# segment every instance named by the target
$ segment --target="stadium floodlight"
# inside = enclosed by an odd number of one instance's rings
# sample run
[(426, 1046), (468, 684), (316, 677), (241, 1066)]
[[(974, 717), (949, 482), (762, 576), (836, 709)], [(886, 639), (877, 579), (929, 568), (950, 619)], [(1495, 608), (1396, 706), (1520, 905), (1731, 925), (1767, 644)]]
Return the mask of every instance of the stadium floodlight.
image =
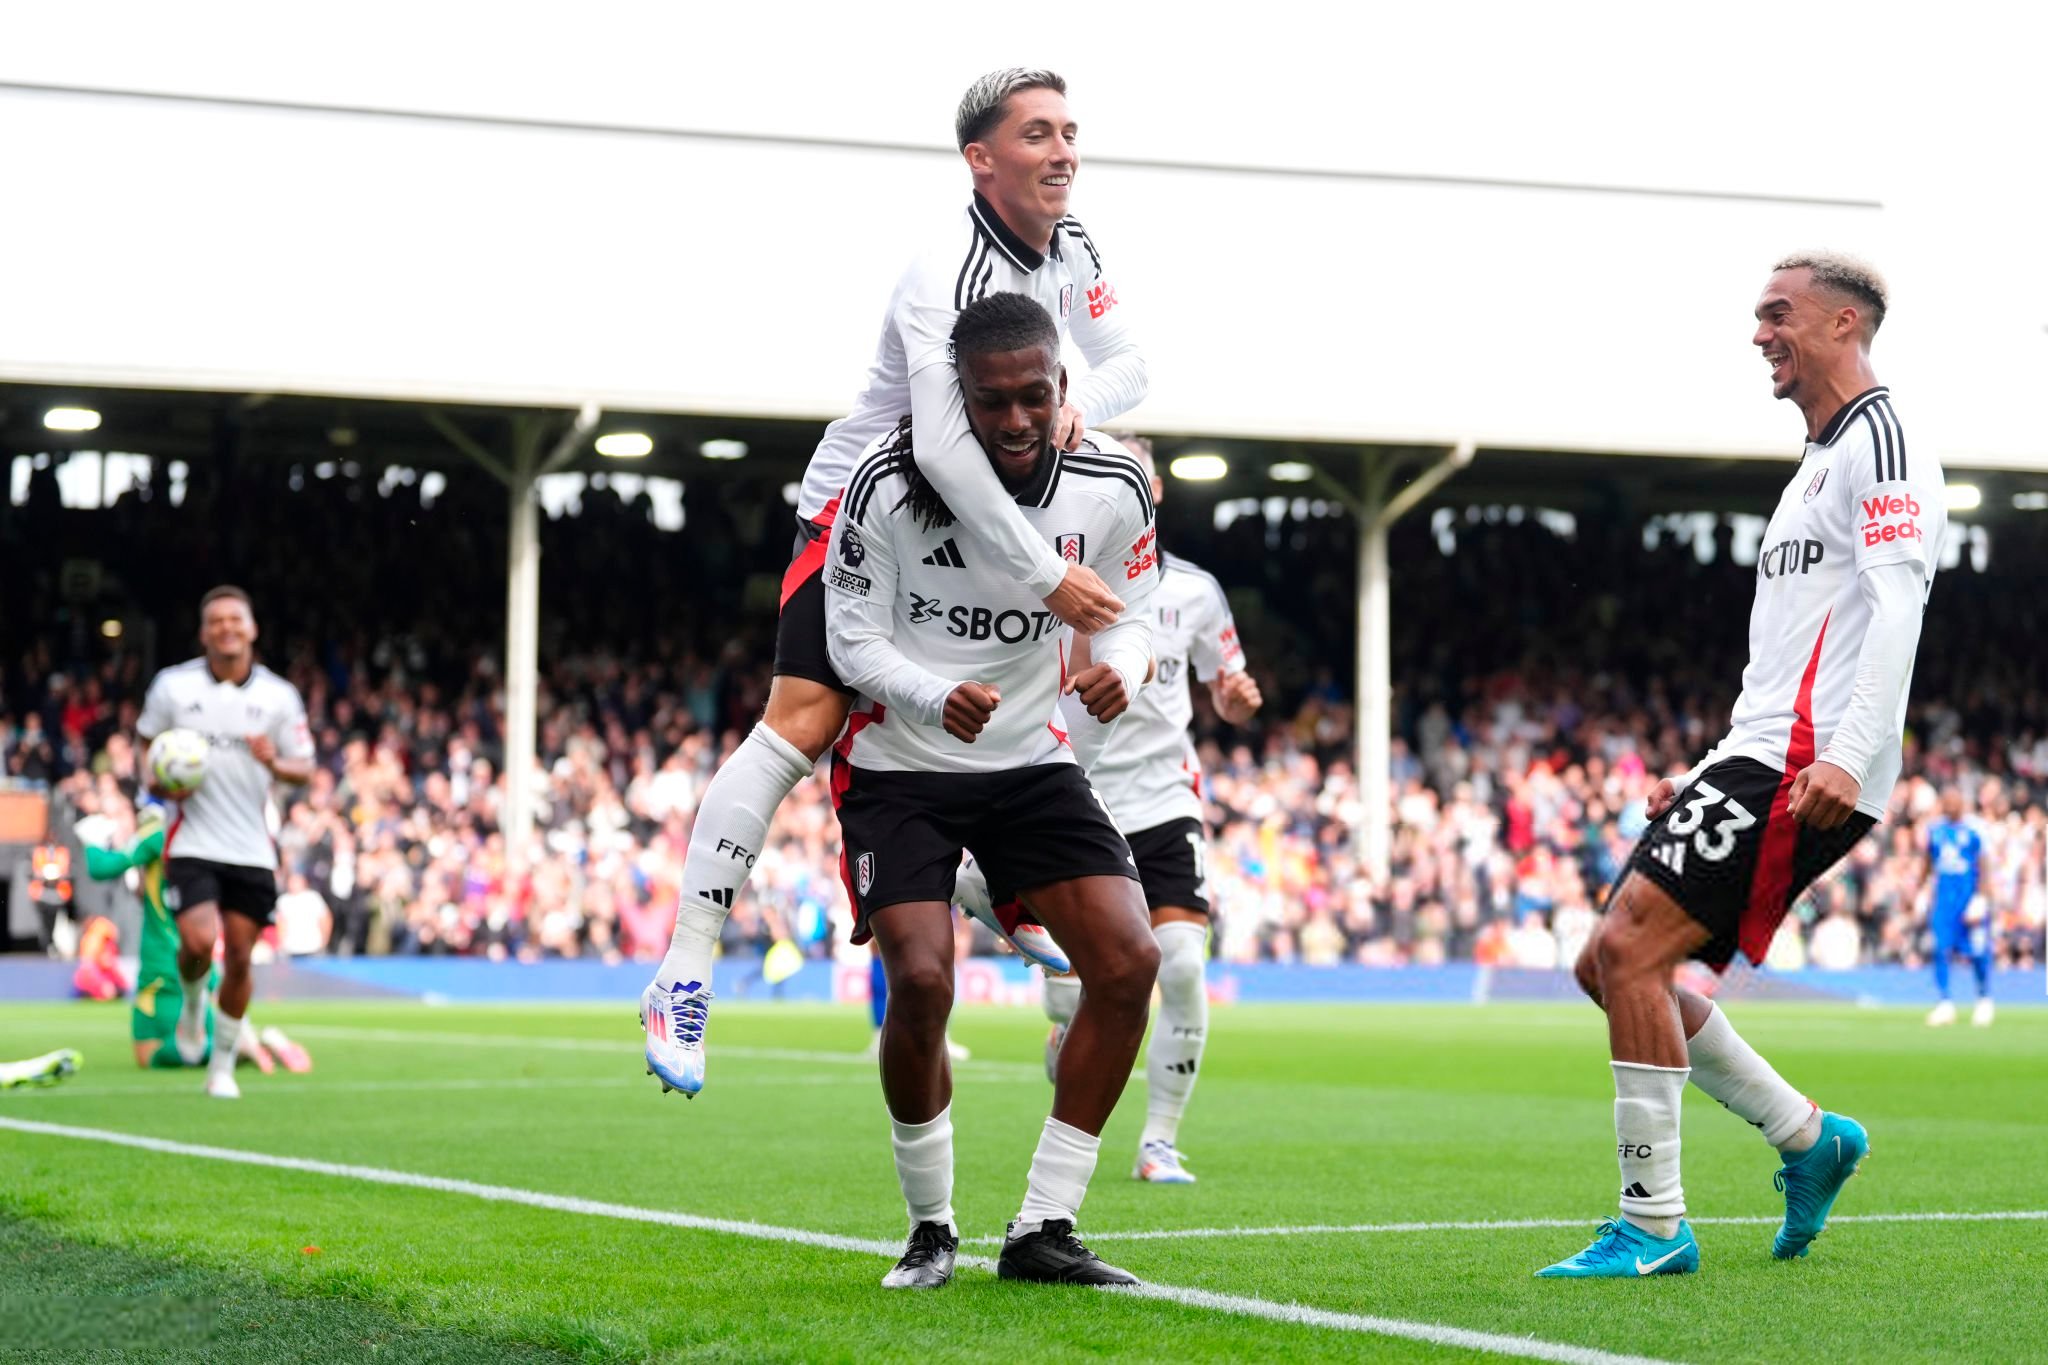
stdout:
[(1313, 479), (1315, 471), (1311, 464), (1299, 461), (1286, 461), (1270, 465), (1267, 471), (1269, 478), (1277, 482), (1292, 483), (1307, 482)]
[(44, 424), (49, 430), (75, 432), (95, 431), (101, 424), (101, 415), (97, 410), (81, 407), (53, 407), (45, 413)]
[(1983, 500), (1980, 487), (1970, 483), (1951, 483), (1946, 486), (1946, 501), (1948, 509), (1952, 511), (1965, 511), (1978, 508)]
[(1169, 471), (1175, 478), (1190, 481), (1215, 481), (1226, 476), (1229, 468), (1227, 461), (1221, 456), (1210, 452), (1177, 456), (1169, 463)]
[(100, 631), (103, 637), (110, 639), (117, 639), (121, 637), (124, 629), (123, 624), (119, 619), (105, 619), (101, 624)]
[(2011, 504), (2015, 510), (2037, 511), (2048, 510), (2048, 491), (2031, 491), (2012, 494)]
[(611, 458), (641, 458), (650, 454), (653, 448), (653, 442), (650, 436), (641, 432), (613, 432), (600, 436), (595, 443), (595, 449), (599, 455)]
[(737, 460), (745, 457), (749, 451), (749, 446), (745, 441), (725, 438), (715, 438), (703, 441), (699, 447), (699, 454), (708, 459), (719, 460)]

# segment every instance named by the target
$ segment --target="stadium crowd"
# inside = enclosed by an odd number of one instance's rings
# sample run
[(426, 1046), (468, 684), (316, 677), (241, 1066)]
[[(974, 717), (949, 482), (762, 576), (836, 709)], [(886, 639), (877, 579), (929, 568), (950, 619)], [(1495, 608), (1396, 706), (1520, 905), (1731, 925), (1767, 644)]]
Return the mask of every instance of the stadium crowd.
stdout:
[[(133, 561), (111, 565), (141, 614), (161, 622), (155, 664), (182, 658), (199, 592), (230, 577), (255, 595), (261, 655), (306, 697), (321, 767), (280, 816), (282, 951), (657, 959), (667, 943), (698, 794), (765, 699), (773, 596), (714, 622), (691, 582), (773, 581), (788, 537), (782, 518), (742, 514), (774, 490), (721, 486), (684, 537), (654, 527), (643, 499), (586, 491), (580, 513), (547, 522), (538, 840), (524, 877), (511, 876), (499, 827), (502, 689), (495, 661), (500, 622), (473, 604), (503, 602), (489, 502), (467, 507), (461, 483), (430, 508), (412, 487), (310, 498), (250, 471), (243, 487), (193, 491), (241, 500), (243, 526), (291, 523), (293, 538), (200, 543), (188, 517), (57, 510), (18, 543), (32, 621), (65, 615), (48, 573), (91, 517), (95, 545), (124, 544)], [(1643, 823), (1642, 798), (1659, 776), (1684, 770), (1723, 729), (1743, 663), (1750, 575), (1724, 526), (1706, 556), (1681, 536), (1648, 546), (1639, 521), (1561, 529), (1518, 514), (1402, 526), (1396, 533), (1394, 863), (1384, 883), (1365, 876), (1351, 846), (1358, 805), (1344, 664), (1350, 653), (1349, 523), (1296, 508), (1215, 529), (1168, 502), (1161, 530), (1229, 585), (1268, 711), (1244, 730), (1221, 725), (1197, 689), (1197, 723), (1214, 837), (1209, 867), (1223, 959), (1296, 962), (1569, 964)], [(1782, 967), (1924, 960), (1929, 827), (1942, 788), (1958, 785), (1988, 832), (1991, 900), (2005, 963), (2040, 964), (2048, 905), (2048, 704), (2040, 601), (2000, 590), (2048, 565), (2022, 561), (1982, 573), (1965, 561), (1938, 580), (1915, 675), (1904, 779), (1885, 825), (1801, 903), (1770, 955)], [(9, 632), (0, 659), (0, 757), (8, 781), (52, 786), (66, 822), (99, 814), (99, 838), (133, 827), (137, 756), (129, 739), (147, 678), (138, 649), (74, 622), (72, 631)], [(787, 802), (726, 934), (727, 952), (753, 952), (782, 937), (819, 956), (844, 943), (848, 918), (826, 785), (819, 775)], [(402, 553), (361, 554), (363, 543), (418, 547), (433, 573), (399, 572)]]

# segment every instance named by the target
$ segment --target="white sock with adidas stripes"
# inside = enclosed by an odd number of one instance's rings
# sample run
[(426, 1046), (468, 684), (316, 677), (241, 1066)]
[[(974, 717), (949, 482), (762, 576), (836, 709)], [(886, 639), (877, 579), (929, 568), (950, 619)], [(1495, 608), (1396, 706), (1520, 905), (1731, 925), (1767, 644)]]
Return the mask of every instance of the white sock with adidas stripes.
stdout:
[(1162, 954), (1157, 980), (1161, 1000), (1147, 1052), (1147, 1116), (1139, 1142), (1175, 1142), (1178, 1126), (1193, 1089), (1205, 1043), (1208, 1014), (1205, 983), (1205, 966), (1208, 926), (1188, 921), (1170, 921), (1154, 929)]
[(682, 895), (671, 943), (655, 978), (664, 986), (697, 982), (709, 986), (720, 930), (765, 841), (776, 808), (813, 768), (805, 755), (763, 723), (757, 723), (703, 791), (683, 869)]
[(1613, 1060), (1611, 1064), (1616, 1087), (1615, 1124), (1621, 1181), (1620, 1212), (1629, 1222), (1663, 1239), (1674, 1237), (1685, 1209), (1680, 1173), (1680, 1105), (1690, 1068), (1668, 1068)]

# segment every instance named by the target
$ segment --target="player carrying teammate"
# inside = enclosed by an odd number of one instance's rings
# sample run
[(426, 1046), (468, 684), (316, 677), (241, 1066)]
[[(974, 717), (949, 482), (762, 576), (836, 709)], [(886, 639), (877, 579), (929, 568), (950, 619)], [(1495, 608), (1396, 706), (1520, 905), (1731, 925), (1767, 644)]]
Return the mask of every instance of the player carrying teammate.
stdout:
[(863, 460), (847, 487), (826, 570), (833, 661), (865, 698), (834, 753), (833, 779), (859, 939), (876, 938), (891, 982), (880, 1060), (898, 1173), (912, 1222), (906, 1252), (884, 1286), (934, 1288), (950, 1279), (958, 1237), (952, 1214), (951, 1072), (943, 1049), (956, 969), (950, 900), (963, 849), (971, 849), (1001, 899), (1020, 898), (1063, 945), (1088, 991), (1063, 1049), (1053, 1102), (997, 1269), (1004, 1278), (1088, 1284), (1136, 1283), (1086, 1250), (1072, 1230), (1099, 1153), (1100, 1132), (1126, 1084), (1141, 1038), (1158, 962), (1128, 846), (1089, 785), (1057, 723), (1060, 695), (1071, 691), (1099, 722), (1115, 719), (1136, 695), (1150, 664), (1150, 599), (1158, 582), (1150, 495), (1135, 463), (1089, 436), (1070, 454), (1052, 442), (1066, 386), (1053, 319), (1028, 297), (998, 292), (967, 306), (951, 334), (970, 423), (1008, 497), (1046, 544), (1116, 581), (1132, 610), (1093, 638), (1094, 663), (1069, 673), (1069, 630), (998, 563), (949, 555), (969, 519), (993, 515), (978, 505), (960, 516), (921, 472), (907, 425)]
[(175, 803), (175, 815), (164, 839), (166, 902), (181, 935), (176, 965), (184, 997), (173, 1039), (187, 1064), (197, 1064), (208, 1048), (204, 1023), (217, 941), (224, 945), (217, 1016), (205, 1090), (212, 1097), (239, 1098), (233, 1067), (252, 988), (249, 954), (275, 908), (277, 852), (266, 820), (271, 782), (303, 784), (312, 776), (313, 752), (304, 706), (296, 687), (254, 660), (257, 629), (248, 597), (241, 589), (225, 585), (210, 590), (201, 601), (202, 657), (160, 671), (151, 684), (136, 728), (145, 743), (173, 727), (205, 734), (210, 744), (205, 780), (198, 790)]
[(1647, 802), (1651, 821), (1577, 967), (1578, 980), (1609, 1018), (1622, 1210), (1583, 1252), (1536, 1272), (1545, 1277), (1637, 1276), (1695, 1271), (1700, 1263), (1680, 1184), (1680, 1097), (1688, 1076), (1781, 1151), (1786, 1212), (1771, 1249), (1781, 1259), (1804, 1254), (1869, 1145), (1855, 1120), (1819, 1110), (1741, 1039), (1712, 1001), (1674, 986), (1674, 968), (1691, 956), (1722, 971), (1737, 951), (1760, 963), (1792, 900), (1883, 817), (1898, 773), (1908, 681), (1946, 520), (1943, 471), (1929, 451), (1908, 447), (1901, 421), (1870, 366), (1869, 347), (1886, 311), (1886, 286), (1871, 267), (1845, 256), (1801, 253), (1779, 261), (1757, 305), (1754, 342), (1771, 368), (1774, 396), (1794, 400), (1806, 418), (1808, 443), (1770, 521), (1758, 565), (1748, 661), (1728, 735), (1684, 778), (1659, 782)]
[(852, 698), (827, 652), (821, 572), (843, 488), (864, 450), (911, 414), (919, 466), (946, 504), (979, 511), (956, 538), (949, 563), (1000, 571), (1061, 622), (1089, 632), (1115, 621), (1123, 603), (1086, 564), (1060, 557), (1007, 498), (970, 430), (946, 347), (955, 318), (968, 303), (1000, 291), (1034, 298), (1055, 320), (1063, 344), (1069, 330), (1092, 366), (1058, 411), (1053, 440), (1065, 450), (1077, 448), (1086, 422), (1100, 423), (1136, 405), (1146, 394), (1146, 372), (1093, 239), (1067, 211), (1077, 165), (1076, 132), (1059, 75), (1010, 68), (982, 77), (966, 92), (956, 116), (956, 136), (975, 186), (972, 201), (904, 273), (892, 295), (867, 383), (850, 414), (828, 427), (801, 484), (795, 556), (784, 578), (773, 680), (763, 719), (716, 774), (700, 802), (685, 860), (681, 901), (671, 946), (641, 1002), (647, 1067), (667, 1085), (693, 1095), (704, 1083), (704, 1037), (718, 934), (762, 847), (774, 812), (842, 730)]
[(1986, 847), (1978, 822), (1966, 816), (1962, 792), (1952, 787), (1941, 795), (1942, 818), (1931, 827), (1929, 838), (1932, 883), (1929, 922), (1933, 938), (1933, 968), (1940, 1001), (1926, 1020), (1931, 1027), (1952, 1025), (1957, 1013), (1950, 993), (1951, 959), (1959, 953), (1968, 957), (1975, 975), (1977, 995), (1971, 1023), (1987, 1028), (1995, 1018), (1990, 983), (1994, 943), (1990, 911), (1984, 892)]
[[(1179, 1124), (1193, 1090), (1205, 1045), (1208, 1017), (1205, 973), (1210, 922), (1199, 764), (1189, 733), (1193, 715), (1189, 683), (1205, 680), (1218, 715), (1235, 726), (1249, 721), (1263, 699), (1248, 671), (1227, 601), (1216, 579), (1184, 558), (1158, 554), (1160, 584), (1152, 599), (1155, 675), (1088, 764), (1088, 776), (1131, 846), (1160, 951), (1160, 1010), (1147, 1052), (1147, 1115), (1132, 1176), (1151, 1183), (1194, 1183), (1176, 1146)], [(1046, 1051), (1049, 1076), (1081, 992), (1074, 977), (1048, 977), (1043, 999), (1055, 1026)], [(1141, 463), (1156, 502), (1165, 494), (1147, 441), (1127, 436), (1121, 441)], [(965, 870), (962, 889), (970, 896), (987, 894)]]

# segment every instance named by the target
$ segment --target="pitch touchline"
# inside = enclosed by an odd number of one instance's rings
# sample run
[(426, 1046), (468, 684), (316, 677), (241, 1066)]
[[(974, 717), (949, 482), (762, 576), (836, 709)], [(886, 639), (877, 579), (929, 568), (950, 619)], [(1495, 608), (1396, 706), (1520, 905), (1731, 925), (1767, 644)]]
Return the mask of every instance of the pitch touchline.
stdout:
[[(397, 1044), (436, 1044), (607, 1053), (620, 1057), (639, 1050), (638, 1042), (453, 1032), (419, 1032), (316, 1025), (294, 1025), (294, 1033), (310, 1038)], [(710, 1055), (718, 1058), (803, 1062), (874, 1067), (877, 1059), (864, 1052), (840, 1052), (717, 1046)], [(1030, 1063), (993, 1060), (971, 1061), (955, 1065), (1042, 1075), (1040, 1066)]]
[[(645, 1208), (414, 1173), (187, 1143), (112, 1131), (0, 1117), (0, 1128), (34, 1135), (97, 1142), (141, 1150), (448, 1193), (575, 1214), (666, 1225), (825, 1249), (896, 1258), (901, 1249), (898, 1243)], [(1663, 1365), (1652, 1358), (1620, 1355), (1592, 1348), (1413, 1321), (1331, 1311), (1252, 1297), (1148, 1283), (1140, 1288), (1103, 1291), (1124, 1296), (1164, 1300), (1195, 1308), (1334, 1330), (1400, 1338), (1500, 1355), (1578, 1365)], [(962, 1258), (962, 1264), (991, 1269), (987, 1258)]]
[[(1140, 1241), (1179, 1239), (1217, 1239), (1279, 1236), (1581, 1228), (1590, 1225), (1594, 1220), (1583, 1217), (1496, 1220), (1430, 1221), (1242, 1227), (1212, 1227), (1122, 1231), (1088, 1230), (1090, 1240)], [(1848, 1223), (1978, 1222), (2048, 1221), (2048, 1209), (1974, 1212), (1944, 1211), (1834, 1215), (1828, 1219), (1829, 1226)], [(1775, 1216), (1687, 1216), (1691, 1225), (1775, 1226), (1783, 1220)], [(1002, 1240), (996, 1237), (963, 1238), (963, 1244), (996, 1245)]]
[[(252, 1081), (265, 1097), (276, 1095), (313, 1095), (328, 1093), (422, 1092), (584, 1088), (653, 1089), (652, 1084), (638, 1074), (631, 1076), (516, 1077), (499, 1079), (461, 1078), (384, 1081), (336, 1081), (324, 1078), (311, 1081)], [(96, 1098), (120, 1095), (149, 1095), (153, 1103), (165, 1098), (200, 1098), (198, 1088), (183, 1092), (145, 1083), (108, 1084), (68, 1083), (60, 1086), (33, 1089), (0, 1098), (0, 1104), (37, 1102), (68, 1098)], [(748, 1078), (744, 1089), (828, 1086), (872, 1086), (874, 1079), (863, 1075), (784, 1075)], [(1012, 1084), (1008, 1078), (992, 1075), (955, 1076), (955, 1084)]]

